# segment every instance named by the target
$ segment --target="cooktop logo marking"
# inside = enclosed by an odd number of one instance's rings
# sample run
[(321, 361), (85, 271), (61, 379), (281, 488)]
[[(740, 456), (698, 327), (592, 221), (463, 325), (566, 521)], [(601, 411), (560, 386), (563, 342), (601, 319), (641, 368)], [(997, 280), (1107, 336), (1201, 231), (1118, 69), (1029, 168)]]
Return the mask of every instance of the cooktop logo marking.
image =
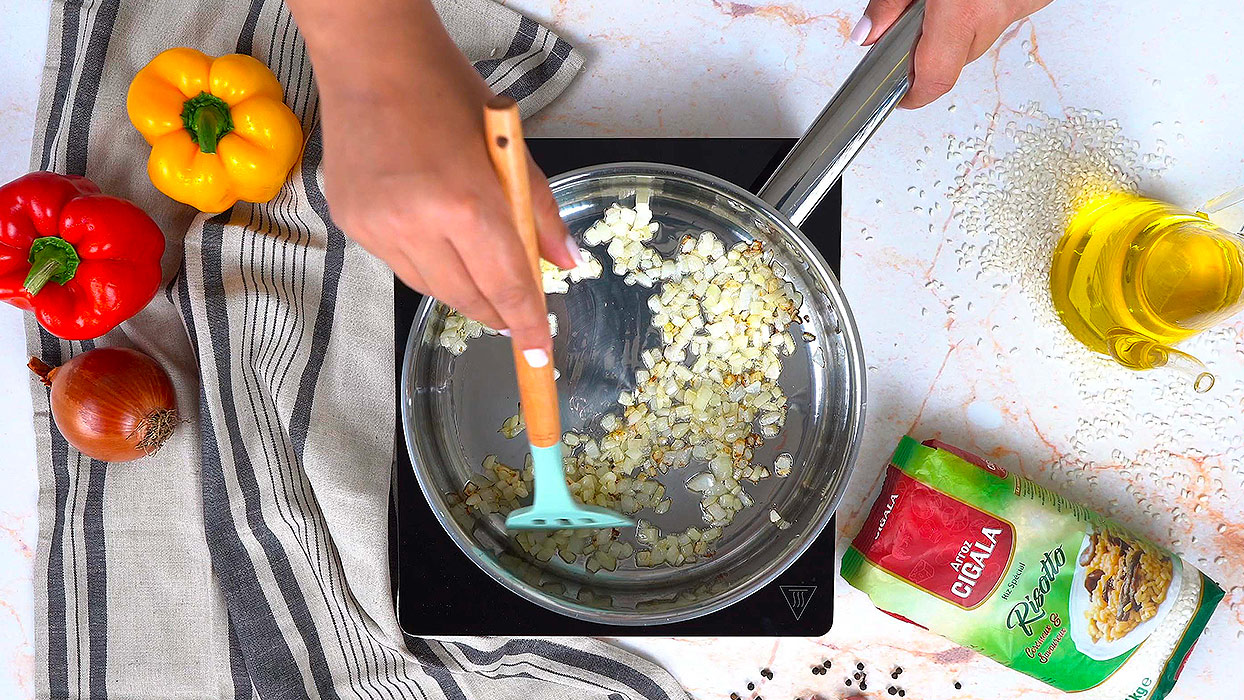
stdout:
[(809, 586), (782, 585), (780, 589), (792, 613), (797, 621), (801, 618), (817, 588), (815, 585)]

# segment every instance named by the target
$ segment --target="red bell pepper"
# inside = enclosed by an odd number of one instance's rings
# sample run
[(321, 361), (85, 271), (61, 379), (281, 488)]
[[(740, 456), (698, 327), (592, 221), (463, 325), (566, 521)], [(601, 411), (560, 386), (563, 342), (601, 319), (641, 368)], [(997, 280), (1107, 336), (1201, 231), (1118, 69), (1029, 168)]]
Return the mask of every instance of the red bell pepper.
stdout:
[(144, 308), (158, 290), (161, 277), (160, 261), (166, 244), (161, 230), (145, 212), (126, 200), (101, 194), (97, 185), (85, 177), (35, 171), (0, 187), (0, 299), (34, 313), (39, 324), (53, 335), (74, 341), (99, 337)]

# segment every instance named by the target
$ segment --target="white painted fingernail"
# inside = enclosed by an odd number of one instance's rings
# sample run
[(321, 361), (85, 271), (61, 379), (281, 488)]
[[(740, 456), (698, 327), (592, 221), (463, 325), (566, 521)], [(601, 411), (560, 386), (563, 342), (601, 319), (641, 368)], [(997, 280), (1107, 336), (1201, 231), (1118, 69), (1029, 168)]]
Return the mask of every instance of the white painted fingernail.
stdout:
[(584, 261), (576, 240), (573, 236), (568, 234), (565, 242), (566, 248), (577, 265), (581, 265)]
[(542, 349), (529, 349), (523, 351), (524, 358), (529, 366), (533, 368), (540, 368), (547, 365), (549, 361), (547, 353)]
[(498, 334), (505, 337), (509, 337), (511, 336), (511, 332), (507, 329), (501, 329), (497, 331)]
[(869, 35), (873, 26), (873, 22), (869, 17), (865, 15), (858, 22), (855, 26), (850, 35), (850, 40), (857, 45), (862, 45)]

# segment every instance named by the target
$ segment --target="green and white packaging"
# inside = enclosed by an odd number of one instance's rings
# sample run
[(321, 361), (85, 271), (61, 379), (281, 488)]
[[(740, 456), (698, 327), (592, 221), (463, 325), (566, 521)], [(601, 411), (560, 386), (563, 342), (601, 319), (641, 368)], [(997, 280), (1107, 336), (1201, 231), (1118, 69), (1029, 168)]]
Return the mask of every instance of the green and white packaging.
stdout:
[(843, 558), (842, 575), (847, 582), (868, 594), (878, 609), (927, 628), (1068, 693), (1105, 700), (1161, 699), (1169, 693), (1188, 655), (1223, 593), (1216, 584), (1179, 557), (1031, 481), (972, 455), (935, 441), (923, 445), (905, 436), (892, 456), (883, 486), (866, 522)]

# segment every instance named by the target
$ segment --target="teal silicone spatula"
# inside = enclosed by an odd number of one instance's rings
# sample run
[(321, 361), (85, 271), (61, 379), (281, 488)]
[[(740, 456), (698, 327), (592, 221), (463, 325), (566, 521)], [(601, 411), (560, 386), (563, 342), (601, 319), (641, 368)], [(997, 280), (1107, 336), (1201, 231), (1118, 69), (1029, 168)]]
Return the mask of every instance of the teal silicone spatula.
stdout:
[[(532, 505), (512, 511), (505, 520), (507, 529), (607, 528), (633, 526), (633, 521), (607, 509), (575, 503), (565, 480), (558, 399), (551, 360), (540, 367), (531, 367), (519, 348), (515, 347), (514, 354), (521, 404), (533, 458), (534, 500)], [(537, 235), (531, 200), (526, 151), (517, 103), (509, 97), (495, 97), (485, 106), (485, 129), (490, 157), (509, 202), (515, 225), (520, 235), (537, 285), (541, 284)]]

